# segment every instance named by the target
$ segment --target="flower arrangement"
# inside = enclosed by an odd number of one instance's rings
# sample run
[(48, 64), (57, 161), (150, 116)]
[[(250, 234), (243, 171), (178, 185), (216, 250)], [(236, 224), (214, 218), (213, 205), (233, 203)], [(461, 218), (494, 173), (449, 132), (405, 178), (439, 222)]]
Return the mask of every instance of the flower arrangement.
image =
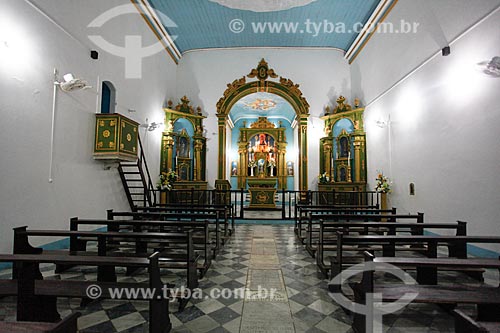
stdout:
[(178, 175), (173, 171), (171, 170), (168, 172), (162, 172), (159, 177), (159, 181), (157, 183), (157, 188), (161, 190), (171, 190), (172, 188), (172, 184), (178, 179)]
[(377, 192), (386, 193), (391, 193), (391, 185), (392, 183), (388, 177), (384, 176), (382, 172), (379, 172), (376, 179), (376, 184), (375, 189)]
[(271, 167), (275, 167), (276, 165), (276, 163), (274, 159), (270, 159), (268, 162), (268, 165)]
[(257, 166), (257, 164), (255, 160), (251, 160), (250, 162), (249, 160), (248, 167), (253, 168)]
[(318, 178), (318, 182), (321, 184), (326, 184), (330, 182), (330, 180), (326, 172), (323, 172), (325, 173), (319, 175)]

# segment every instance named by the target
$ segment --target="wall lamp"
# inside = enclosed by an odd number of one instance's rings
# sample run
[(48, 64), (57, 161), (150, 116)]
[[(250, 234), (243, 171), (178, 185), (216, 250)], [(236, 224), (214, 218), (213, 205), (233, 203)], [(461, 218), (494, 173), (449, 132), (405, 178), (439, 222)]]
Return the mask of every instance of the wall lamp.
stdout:
[(140, 127), (148, 129), (146, 130), (148, 131), (153, 131), (157, 129), (158, 128), (164, 124), (162, 123), (161, 123), (151, 122), (153, 123), (141, 124)]
[(500, 77), (500, 57), (498, 56), (494, 56), (490, 61), (486, 63), (485, 69), (482, 71), (486, 74), (495, 77)]

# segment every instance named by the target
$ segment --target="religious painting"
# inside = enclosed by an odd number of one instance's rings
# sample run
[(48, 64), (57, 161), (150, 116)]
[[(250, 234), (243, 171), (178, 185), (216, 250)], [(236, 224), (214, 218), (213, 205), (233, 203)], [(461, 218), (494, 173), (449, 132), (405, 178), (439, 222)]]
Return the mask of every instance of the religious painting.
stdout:
[(177, 169), (178, 179), (181, 181), (187, 181), (191, 180), (190, 177), (190, 168), (191, 160), (188, 158), (182, 158), (178, 157), (177, 160)]
[(179, 136), (181, 137), (178, 137), (177, 154), (177, 156), (187, 158), (189, 157), (189, 138), (183, 136)]
[(346, 169), (345, 167), (341, 167), (339, 171), (340, 171), (339, 179), (342, 183), (343, 182), (347, 181), (347, 176)]
[(250, 151), (255, 152), (274, 152), (275, 142), (274, 138), (270, 135), (265, 133), (259, 133), (261, 134), (256, 134), (249, 142), (249, 147)]
[(236, 176), (238, 175), (237, 162), (238, 161), (232, 161), (231, 164), (231, 176)]
[(292, 161), (288, 161), (286, 164), (287, 176), (294, 176), (294, 163)]
[(339, 143), (340, 141), (340, 150), (339, 157), (342, 158), (347, 158), (349, 155), (349, 149), (348, 138), (346, 137), (341, 137)]
[(189, 158), (190, 156), (190, 137), (185, 128), (184, 128), (177, 134), (176, 135), (176, 156), (178, 157), (185, 158)]

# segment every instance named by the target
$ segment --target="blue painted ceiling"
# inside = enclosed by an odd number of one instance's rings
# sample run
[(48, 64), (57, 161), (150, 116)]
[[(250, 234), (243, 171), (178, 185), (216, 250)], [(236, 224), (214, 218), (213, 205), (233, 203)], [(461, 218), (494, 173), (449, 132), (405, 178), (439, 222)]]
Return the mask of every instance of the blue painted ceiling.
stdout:
[(279, 120), (286, 122), (291, 125), (296, 115), (295, 111), (287, 101), (278, 95), (262, 92), (253, 93), (246, 96), (239, 100), (232, 108), (229, 114), (229, 116), (234, 124), (243, 119), (257, 119), (258, 117), (265, 116), (276, 125)]
[[(154, 7), (164, 26), (171, 36), (176, 36), (174, 41), (178, 49), (183, 52), (195, 49), (237, 47), (332, 47), (347, 50), (357, 36), (357, 32), (353, 31), (353, 26), (358, 22), (364, 25), (381, 0), (321, 0), (309, 1), (301, 0), (305, 5), (282, 10), (264, 12), (229, 8), (234, 6), (224, 6), (216, 2), (227, 3), (244, 3), (240, 0), (149, 0), (150, 4)], [(261, 33), (253, 31), (257, 24), (266, 25), (266, 31)], [(274, 24), (275, 29), (281, 28), (280, 32), (271, 33), (268, 24)], [(236, 33), (231, 31), (230, 24), (234, 31), (238, 31), (244, 26), (243, 31)], [(259, 8), (258, 1), (254, 1), (253, 6)], [(330, 32), (335, 28), (336, 32)]]

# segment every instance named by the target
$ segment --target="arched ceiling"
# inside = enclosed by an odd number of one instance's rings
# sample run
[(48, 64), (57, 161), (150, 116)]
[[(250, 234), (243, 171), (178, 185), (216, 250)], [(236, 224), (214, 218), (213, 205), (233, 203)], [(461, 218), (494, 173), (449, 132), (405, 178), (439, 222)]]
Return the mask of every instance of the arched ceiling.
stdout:
[(276, 123), (280, 120), (286, 122), (291, 125), (295, 118), (296, 112), (288, 102), (280, 96), (274, 94), (263, 92), (258, 92), (247, 95), (234, 104), (228, 116), (235, 125), (237, 121), (244, 119), (256, 119), (259, 117), (265, 116), (273, 122)]
[[(328, 47), (341, 49), (347, 51), (358, 35), (353, 27), (359, 22), (358, 29), (366, 23), (379, 4), (385, 0), (283, 0), (277, 1), (263, 0), (148, 0), (156, 12), (168, 34), (172, 37), (177, 48), (182, 53), (196, 49), (242, 47)], [(338, 28), (340, 23), (345, 28)], [(274, 32), (269, 31), (274, 28)]]

